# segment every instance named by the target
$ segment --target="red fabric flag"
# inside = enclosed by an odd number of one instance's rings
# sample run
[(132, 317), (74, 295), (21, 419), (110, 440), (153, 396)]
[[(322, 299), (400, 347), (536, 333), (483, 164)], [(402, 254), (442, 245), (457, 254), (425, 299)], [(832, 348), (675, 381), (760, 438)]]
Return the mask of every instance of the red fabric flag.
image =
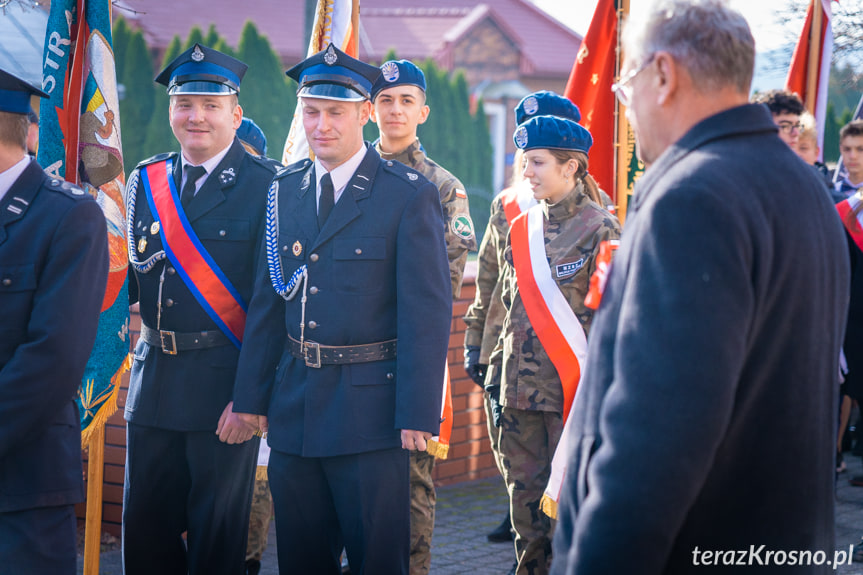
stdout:
[(610, 87), (614, 83), (618, 23), (615, 0), (599, 0), (589, 28), (583, 40), (565, 90), (565, 96), (578, 106), (582, 115), (582, 125), (591, 132), (594, 142), (590, 152), (590, 172), (601, 188), (617, 202), (614, 186), (614, 121), (615, 99)]
[[(833, 40), (831, 23), (832, 13), (830, 0), (816, 0), (809, 5), (804, 25), (794, 51), (785, 85), (785, 89), (798, 95), (805, 102), (816, 118), (819, 148), (823, 149), (823, 138), (826, 110), (829, 75), (833, 44)], [(814, 16), (813, 11), (813, 5), (821, 11), (821, 26), (817, 69), (810, 70), (809, 61)], [(809, 107), (808, 102), (810, 95), (808, 94), (809, 78), (814, 75), (816, 79), (816, 88), (814, 96), (814, 106)]]

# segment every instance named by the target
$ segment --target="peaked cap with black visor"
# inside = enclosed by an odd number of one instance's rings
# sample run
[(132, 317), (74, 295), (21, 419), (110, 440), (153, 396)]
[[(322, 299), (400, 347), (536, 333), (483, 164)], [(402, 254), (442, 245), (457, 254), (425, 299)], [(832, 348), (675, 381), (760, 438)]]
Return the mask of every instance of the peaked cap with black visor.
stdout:
[(12, 74), (0, 69), (0, 111), (17, 114), (28, 115), (31, 111), (30, 98), (32, 94), (43, 98), (49, 97), (47, 93)]
[(297, 96), (303, 97), (356, 102), (370, 99), (373, 85), (382, 72), (379, 68), (365, 63), (352, 57), (338, 49), (330, 43), (327, 48), (307, 58), (287, 71), (286, 75), (298, 82), (299, 86)]
[(168, 95), (184, 94), (189, 95), (224, 95), (237, 94), (240, 89), (240, 83), (248, 67), (242, 62), (218, 51), (196, 43), (193, 47), (178, 56), (155, 78), (156, 82), (168, 87)]

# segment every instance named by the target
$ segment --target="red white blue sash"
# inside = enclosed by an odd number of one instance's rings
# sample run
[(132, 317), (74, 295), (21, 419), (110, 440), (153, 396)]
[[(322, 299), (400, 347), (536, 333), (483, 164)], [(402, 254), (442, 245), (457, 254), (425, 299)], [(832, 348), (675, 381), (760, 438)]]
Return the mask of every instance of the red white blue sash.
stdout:
[(863, 192), (858, 192), (836, 205), (844, 226), (860, 250), (863, 251), (863, 209), (855, 215), (854, 212), (860, 205), (863, 200)]
[(538, 204), (533, 194), (533, 191), (527, 180), (522, 181), (506, 189), (501, 192), (501, 198), (504, 211), (507, 221), (511, 226), (514, 220), (533, 206)]
[(183, 211), (173, 178), (173, 159), (148, 165), (140, 171), (141, 179), (152, 214), (160, 226), (159, 232), (165, 252), (185, 284), (202, 307), (231, 341), (239, 348), (243, 338), (247, 306), (238, 292), (202, 245)]

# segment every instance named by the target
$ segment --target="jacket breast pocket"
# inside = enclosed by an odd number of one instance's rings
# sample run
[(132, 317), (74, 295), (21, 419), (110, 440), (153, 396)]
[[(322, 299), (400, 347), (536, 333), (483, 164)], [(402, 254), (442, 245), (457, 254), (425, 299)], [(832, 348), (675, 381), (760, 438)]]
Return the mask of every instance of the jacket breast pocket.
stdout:
[(345, 237), (334, 239), (333, 248), (333, 258), (334, 286), (336, 292), (361, 295), (374, 293), (380, 290), (383, 284), (389, 276), (387, 268), (387, 243), (385, 237)]
[(0, 306), (0, 331), (5, 333), (24, 332), (28, 323), (34, 295), (37, 287), (36, 265), (32, 264), (13, 265), (0, 266), (0, 294), (3, 300), (3, 306)]
[(253, 257), (253, 234), (251, 228), (251, 222), (247, 219), (212, 218), (199, 221), (194, 224), (195, 232), (205, 247), (223, 270), (245, 271), (250, 268)]

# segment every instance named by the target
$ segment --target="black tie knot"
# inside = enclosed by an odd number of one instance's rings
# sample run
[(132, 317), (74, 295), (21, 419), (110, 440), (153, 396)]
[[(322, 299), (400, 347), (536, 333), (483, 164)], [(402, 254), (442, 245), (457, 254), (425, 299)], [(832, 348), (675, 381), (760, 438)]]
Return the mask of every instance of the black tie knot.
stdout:
[(334, 206), (334, 187), (330, 173), (326, 173), (321, 177), (320, 184), (321, 192), (319, 200), (318, 211), (318, 222), (319, 228), (322, 228), (331, 211)]
[(206, 169), (202, 166), (196, 166), (186, 165), (185, 170), (186, 180), (183, 186), (181, 196), (181, 202), (184, 208), (186, 207), (195, 195), (197, 180), (206, 174)]

